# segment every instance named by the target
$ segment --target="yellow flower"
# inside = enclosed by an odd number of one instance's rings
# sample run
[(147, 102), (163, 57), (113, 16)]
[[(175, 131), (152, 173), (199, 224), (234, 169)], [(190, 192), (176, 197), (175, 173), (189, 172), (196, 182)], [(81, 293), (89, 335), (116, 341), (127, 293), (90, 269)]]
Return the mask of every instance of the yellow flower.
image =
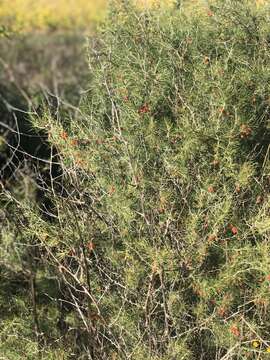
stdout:
[(267, 353), (270, 353), (270, 348), (269, 346), (266, 350)]
[(259, 341), (256, 340), (252, 342), (252, 346), (255, 348), (258, 348), (260, 345)]

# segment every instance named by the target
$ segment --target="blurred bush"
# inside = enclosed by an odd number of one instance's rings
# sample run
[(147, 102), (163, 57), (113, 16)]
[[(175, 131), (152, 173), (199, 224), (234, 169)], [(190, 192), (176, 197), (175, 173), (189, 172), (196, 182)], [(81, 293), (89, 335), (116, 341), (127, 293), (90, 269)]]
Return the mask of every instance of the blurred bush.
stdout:
[(41, 29), (39, 30), (50, 29), (54, 30), (58, 29), (91, 28), (104, 17), (106, 2), (105, 0), (51, 0), (39, 0), (35, 1), (29, 0), (14, 0), (11, 5), (10, 0), (2, 0), (0, 4), (0, 20), (15, 30), (28, 31), (35, 29)]

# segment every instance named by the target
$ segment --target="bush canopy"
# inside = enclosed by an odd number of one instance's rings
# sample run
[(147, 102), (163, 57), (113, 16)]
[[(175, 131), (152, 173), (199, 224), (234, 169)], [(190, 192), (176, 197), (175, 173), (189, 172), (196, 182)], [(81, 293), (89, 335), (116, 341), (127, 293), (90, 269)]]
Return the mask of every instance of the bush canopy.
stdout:
[[(3, 288), (12, 294), (3, 320), (0, 326), (0, 351), (10, 359), (99, 359), (171, 360), (176, 359), (265, 359), (270, 351), (269, 295), (270, 277), (269, 253), (270, 207), (269, 187), (270, 183), (270, 51), (269, 7), (257, 7), (247, 1), (217, 1), (202, 13), (189, 16), (182, 4), (169, 9), (157, 8), (140, 11), (126, 1), (118, 2), (111, 6), (106, 24), (94, 40), (90, 40), (88, 53), (91, 83), (74, 116), (57, 119), (48, 112), (32, 118), (34, 128), (47, 132), (49, 142), (58, 154), (50, 159), (43, 190), (50, 204), (46, 207), (32, 197), (4, 192), (5, 209), (13, 216), (2, 217), (4, 225), (1, 242), (1, 270), (7, 280), (1, 287), (0, 298), (3, 303)], [(52, 163), (61, 167), (61, 174), (56, 176), (50, 171)], [(25, 294), (30, 285), (30, 296)]]

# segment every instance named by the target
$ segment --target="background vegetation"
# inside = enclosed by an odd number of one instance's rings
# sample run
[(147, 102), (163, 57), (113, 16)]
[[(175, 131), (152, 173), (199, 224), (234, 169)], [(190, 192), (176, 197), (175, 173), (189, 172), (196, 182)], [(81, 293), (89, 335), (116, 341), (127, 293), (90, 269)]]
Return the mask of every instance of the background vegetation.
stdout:
[(2, 0), (0, 7), (0, 17), (4, 23), (12, 27), (21, 31), (30, 31), (34, 29), (44, 30), (48, 28), (52, 30), (57, 29), (73, 29), (77, 27), (83, 28), (93, 26), (95, 22), (100, 21), (104, 14), (106, 4), (106, 0), (98, 0), (94, 1), (80, 0), (75, 1), (73, 0), (40, 0), (36, 1), (28, 0), (14, 0), (11, 7), (10, 1), (6, 0)]
[[(106, 21), (95, 36), (90, 37), (84, 57), (82, 36), (74, 32), (65, 37), (57, 32), (51, 37), (26, 37), (1, 38), (1, 48), (13, 48), (13, 55), (6, 53), (2, 60), (1, 81), (3, 89), (1, 97), (1, 160), (2, 169), (0, 260), (0, 357), (7, 359), (140, 359), (168, 360), (181, 359), (268, 359), (270, 355), (269, 301), (270, 267), (269, 257), (270, 113), (270, 55), (269, 4), (246, 1), (222, 0), (199, 7), (191, 13), (190, 3), (176, 2), (170, 7), (139, 8), (126, 0), (111, 4)], [(24, 58), (25, 48), (34, 56)]]
[[(22, 32), (27, 32), (35, 30), (64, 30), (85, 29), (89, 28), (93, 29), (104, 18), (109, 1), (104, 0), (97, 0), (93, 1), (83, 0), (14, 0), (11, 7), (10, 0), (2, 0), (0, 6), (0, 14), (1, 24)], [(173, 0), (136, 0), (135, 3), (137, 7), (141, 8), (164, 5), (168, 6), (173, 4)], [(193, 3), (203, 2), (200, 0), (196, 0)]]

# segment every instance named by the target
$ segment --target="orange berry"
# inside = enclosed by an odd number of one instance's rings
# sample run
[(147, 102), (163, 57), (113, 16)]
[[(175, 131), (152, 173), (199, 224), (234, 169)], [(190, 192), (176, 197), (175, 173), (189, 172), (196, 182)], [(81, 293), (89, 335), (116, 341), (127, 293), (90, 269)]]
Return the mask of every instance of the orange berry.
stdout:
[(257, 196), (256, 200), (256, 204), (259, 204), (263, 202), (263, 198), (260, 194), (259, 196)]
[(145, 104), (138, 110), (139, 114), (142, 114), (150, 112), (150, 108), (149, 108), (148, 104)]
[(233, 226), (231, 229), (232, 234), (235, 235), (239, 232), (238, 231), (237, 227)]
[(247, 125), (246, 124), (242, 124), (240, 127), (240, 136), (241, 138), (245, 138), (249, 137), (252, 133), (252, 129)]
[(60, 136), (63, 140), (67, 140), (68, 136), (67, 132), (63, 131), (60, 135)]
[(204, 61), (204, 64), (208, 65), (210, 62), (210, 58), (206, 56), (206, 58), (205, 56), (203, 63)]
[(111, 186), (108, 192), (110, 196), (111, 195), (114, 193), (115, 193), (116, 190), (114, 186)]
[(87, 245), (87, 247), (89, 251), (93, 251), (95, 247), (95, 245), (91, 240)]
[(237, 326), (236, 325), (232, 325), (230, 328), (230, 332), (235, 336), (238, 337), (240, 336), (240, 332)]
[(81, 166), (85, 164), (85, 161), (83, 159), (79, 158), (75, 160), (75, 163), (79, 166)]
[(212, 234), (208, 236), (208, 241), (211, 242), (215, 241), (217, 238), (218, 237), (214, 234)]
[(211, 164), (215, 167), (216, 167), (220, 164), (219, 160), (216, 159), (215, 158)]
[(96, 142), (99, 146), (100, 145), (104, 143), (105, 142), (101, 139), (97, 139)]
[(223, 307), (219, 307), (217, 311), (217, 312), (220, 317), (224, 317), (226, 313), (226, 309)]
[(227, 113), (224, 107), (223, 107), (219, 109), (220, 114), (225, 115), (227, 115)]
[(196, 289), (195, 290), (196, 295), (201, 296), (199, 297), (204, 297), (205, 295), (204, 291), (198, 288)]
[(236, 235), (238, 232), (238, 228), (235, 226), (231, 224), (228, 224), (228, 227), (231, 231), (233, 235)]
[(78, 140), (76, 139), (72, 139), (71, 142), (72, 147), (73, 146), (77, 146), (78, 144)]

